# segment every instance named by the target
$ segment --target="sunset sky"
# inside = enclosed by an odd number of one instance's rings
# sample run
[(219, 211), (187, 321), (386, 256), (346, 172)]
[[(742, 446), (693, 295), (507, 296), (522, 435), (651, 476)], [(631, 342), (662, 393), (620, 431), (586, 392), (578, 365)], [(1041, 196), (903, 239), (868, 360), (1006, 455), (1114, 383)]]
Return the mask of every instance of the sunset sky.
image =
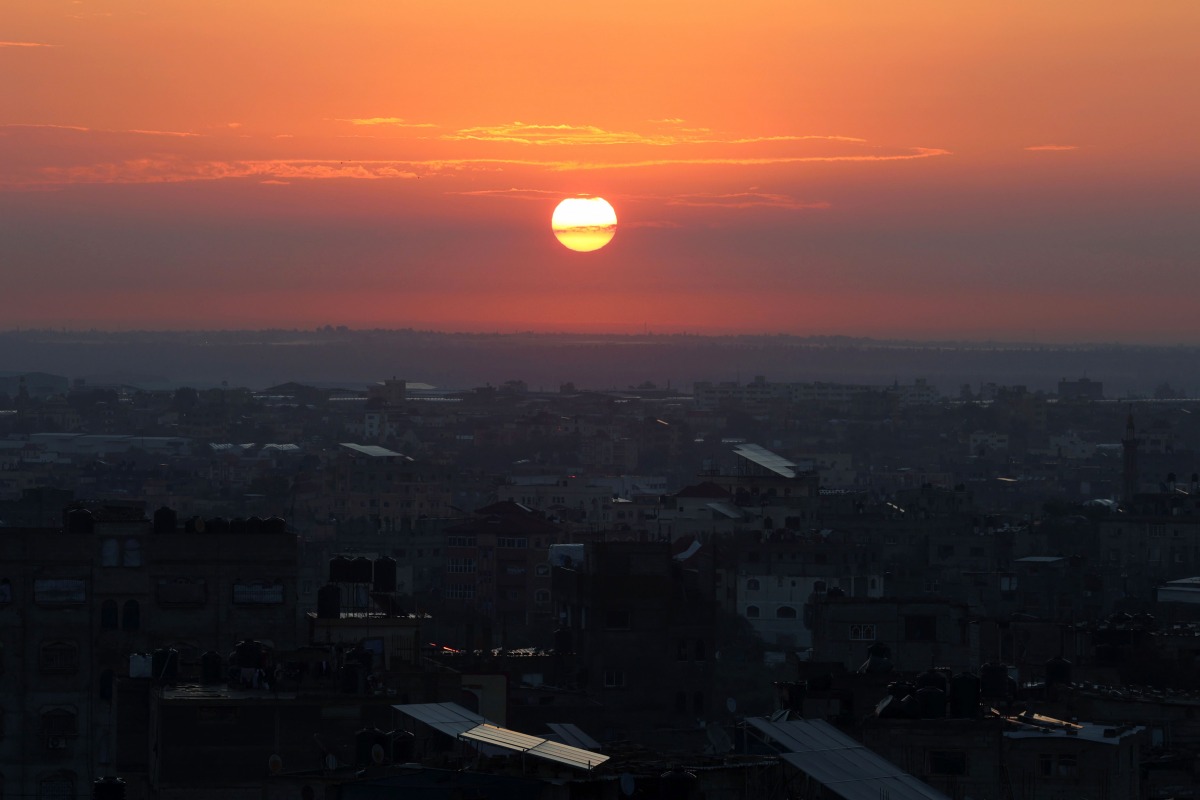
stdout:
[[(409, 327), (454, 330), (773, 332), (889, 337), (1200, 343), (1200, 1), (1087, 1), (817, 0), (538, 2), (531, 0), (287, 0), (5, 0), (0, 37), (0, 327), (134, 328)], [(570, 252), (556, 241), (549, 218), (559, 200), (578, 194), (604, 196), (615, 208), (620, 223), (611, 244), (593, 253)]]

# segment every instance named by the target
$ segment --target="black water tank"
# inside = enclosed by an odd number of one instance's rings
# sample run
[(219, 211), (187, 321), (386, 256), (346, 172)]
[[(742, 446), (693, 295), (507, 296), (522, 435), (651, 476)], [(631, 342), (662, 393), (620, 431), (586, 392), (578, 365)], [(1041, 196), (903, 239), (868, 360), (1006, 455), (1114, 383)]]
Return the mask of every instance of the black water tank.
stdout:
[(256, 516), (252, 516), (246, 519), (246, 534), (256, 536), (263, 533), (263, 526), (264, 520), (260, 517)]
[(989, 698), (1003, 698), (1008, 696), (1008, 671), (1006, 665), (990, 662), (980, 666), (980, 689), (982, 697)]
[(273, 516), (263, 521), (263, 532), (269, 534), (285, 534), (287, 531), (287, 522), (282, 518), (277, 516)]
[(234, 518), (229, 520), (229, 533), (236, 535), (245, 535), (247, 532), (247, 524), (245, 518)]
[(93, 781), (92, 800), (125, 800), (126, 796), (126, 782), (120, 778), (111, 776), (106, 776)]
[[(355, 733), (355, 764), (360, 767), (367, 766), (377, 763), (381, 763), (387, 758), (388, 742), (387, 734), (374, 727), (361, 729)], [(373, 754), (374, 747), (379, 747), (379, 753)], [(380, 758), (377, 762), (376, 755)]]
[(94, 532), (95, 522), (93, 515), (88, 509), (74, 509), (67, 513), (66, 518), (66, 528), (68, 533), (75, 534), (90, 534)]
[(354, 558), (351, 562), (351, 582), (358, 583), (371, 583), (373, 574), (373, 565), (370, 559), (362, 556)]
[(391, 744), (391, 761), (396, 764), (405, 764), (413, 761), (415, 733), (403, 730), (397, 730), (389, 733)]
[(258, 668), (262, 665), (265, 648), (262, 643), (256, 640), (241, 640), (235, 646), (235, 660), (238, 668)]
[(172, 648), (160, 648), (153, 651), (152, 656), (152, 678), (165, 683), (174, 683), (178, 676), (178, 651)]
[(397, 587), (396, 560), (384, 555), (373, 562), (373, 573), (372, 588), (374, 592), (394, 593)]
[(229, 533), (229, 524), (227, 519), (220, 517), (215, 517), (209, 519), (206, 523), (207, 529), (209, 533), (220, 535)]
[(330, 583), (323, 586), (317, 591), (317, 618), (322, 619), (340, 619), (341, 607), (341, 590), (338, 585)]
[(1050, 659), (1045, 662), (1045, 681), (1048, 686), (1059, 684), (1070, 684), (1072, 676), (1072, 665), (1070, 661), (1060, 656)]
[(184, 533), (197, 534), (205, 532), (205, 522), (200, 516), (193, 516), (184, 523)]
[(929, 669), (918, 674), (914, 680), (918, 689), (930, 687), (937, 688), (944, 692), (947, 688), (946, 679), (942, 673), (933, 669)]
[(175, 511), (167, 506), (163, 506), (156, 510), (153, 517), (153, 532), (156, 534), (169, 534), (175, 532), (177, 523), (177, 515)]
[(873, 642), (867, 649), (868, 658), (890, 658), (890, 647), (881, 642)]
[(695, 795), (698, 785), (697, 776), (681, 767), (675, 767), (661, 775), (659, 781), (659, 795), (662, 800), (689, 800)]
[(915, 695), (919, 704), (922, 719), (937, 719), (944, 718), (946, 714), (946, 692), (939, 688), (927, 686), (918, 690)]
[(212, 651), (207, 651), (201, 655), (201, 683), (204, 685), (218, 685), (224, 683), (224, 660), (219, 653)]
[(978, 718), (980, 711), (980, 679), (970, 672), (962, 672), (953, 676), (950, 680), (949, 700), (950, 716), (956, 718)]
[(344, 556), (338, 556), (330, 560), (329, 565), (329, 581), (333, 583), (345, 583), (352, 582), (353, 574), (351, 566), (351, 559)]

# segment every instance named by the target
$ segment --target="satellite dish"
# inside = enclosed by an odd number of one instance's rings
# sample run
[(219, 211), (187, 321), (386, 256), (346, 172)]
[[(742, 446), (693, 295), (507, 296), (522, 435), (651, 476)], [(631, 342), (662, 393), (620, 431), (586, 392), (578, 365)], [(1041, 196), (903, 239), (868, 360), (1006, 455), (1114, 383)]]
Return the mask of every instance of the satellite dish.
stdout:
[(324, 762), (327, 770), (336, 770), (338, 767), (338, 759), (332, 752), (326, 755)]
[(632, 796), (635, 791), (635, 781), (633, 776), (629, 773), (622, 773), (619, 779), (620, 789), (625, 796)]
[(378, 765), (383, 763), (385, 758), (385, 750), (381, 744), (376, 744), (372, 746), (370, 753), (372, 762)]
[(726, 699), (725, 705), (727, 709), (731, 714), (735, 712), (737, 708), (737, 703), (735, 698), (731, 696)]
[(277, 754), (272, 754), (268, 760), (268, 764), (269, 772), (273, 775), (277, 775), (281, 773), (283, 768), (283, 762), (281, 756)]

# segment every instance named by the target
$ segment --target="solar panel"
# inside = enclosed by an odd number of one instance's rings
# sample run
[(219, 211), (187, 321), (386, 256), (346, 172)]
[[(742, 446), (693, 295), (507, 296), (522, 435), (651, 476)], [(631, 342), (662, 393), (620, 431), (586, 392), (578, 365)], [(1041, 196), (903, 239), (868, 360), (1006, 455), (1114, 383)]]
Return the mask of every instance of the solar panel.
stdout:
[(456, 738), (466, 731), (486, 722), (484, 718), (455, 703), (430, 703), (428, 704), (417, 704), (395, 705), (394, 709), (432, 727), (440, 732)]
[(601, 747), (600, 743), (575, 725), (568, 723), (547, 723), (547, 727), (560, 737), (564, 743), (576, 747), (592, 750), (599, 750)]
[(796, 478), (796, 473), (794, 469), (797, 465), (793, 462), (756, 444), (741, 444), (734, 449), (735, 454), (750, 461), (759, 466), (786, 478)]

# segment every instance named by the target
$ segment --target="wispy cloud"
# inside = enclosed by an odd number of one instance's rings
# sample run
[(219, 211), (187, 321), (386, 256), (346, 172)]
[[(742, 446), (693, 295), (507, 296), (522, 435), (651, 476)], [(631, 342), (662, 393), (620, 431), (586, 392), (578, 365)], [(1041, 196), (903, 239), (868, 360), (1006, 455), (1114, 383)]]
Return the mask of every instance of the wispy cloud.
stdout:
[(1070, 151), (1080, 149), (1075, 145), (1067, 145), (1046, 144), (1042, 145), (1028, 146), (1024, 148), (1027, 151)]
[(446, 192), (446, 194), (464, 196), (491, 197), (504, 197), (516, 199), (543, 200), (549, 197), (562, 197), (563, 193), (558, 191), (538, 189), (510, 188), (506, 189), (490, 189)]
[[(718, 134), (707, 128), (694, 128), (678, 129), (667, 132), (646, 133), (626, 130), (610, 130), (594, 125), (548, 124), (533, 124), (515, 122), (506, 124), (468, 127), (441, 136), (446, 140), (508, 143), (549, 146), (610, 145), (645, 145), (659, 147), (694, 144), (723, 145), (817, 141), (863, 143), (863, 139), (848, 136), (815, 134), (747, 136)], [(684, 121), (672, 119), (655, 121), (659, 123), (674, 125)]]
[(827, 209), (831, 207), (827, 201), (802, 201), (785, 194), (756, 192), (755, 191), (720, 194), (689, 194), (676, 196), (667, 201), (666, 205), (696, 207), (743, 208), (761, 208), (766, 207), (799, 210)]
[(130, 134), (144, 136), (159, 136), (183, 138), (199, 137), (200, 134), (189, 132), (140, 129), (98, 129), (85, 126), (47, 123), (1, 123), (0, 129), (36, 129), (59, 130), (86, 133), (117, 134)]
[(52, 48), (57, 47), (60, 45), (38, 42), (10, 41), (0, 41), (0, 48)]
[(554, 162), (547, 167), (557, 171), (586, 170), (627, 169), (661, 166), (762, 166), (813, 163), (909, 161), (951, 155), (951, 151), (939, 148), (915, 147), (904, 153), (818, 156), (735, 157), (656, 159), (622, 162), (572, 162), (566, 161)]
[(420, 176), (402, 162), (342, 162), (311, 160), (260, 160), (192, 161), (170, 158), (143, 158), (123, 161), (71, 167), (45, 167), (31, 183), (70, 184), (146, 184), (255, 178), (263, 182), (269, 181), (347, 179), (414, 179)]
[(340, 118), (336, 120), (342, 122), (346, 122), (356, 126), (384, 126), (404, 128), (434, 128), (439, 127), (437, 124), (425, 122), (412, 122), (402, 118), (394, 117), (372, 117), (370, 118)]

